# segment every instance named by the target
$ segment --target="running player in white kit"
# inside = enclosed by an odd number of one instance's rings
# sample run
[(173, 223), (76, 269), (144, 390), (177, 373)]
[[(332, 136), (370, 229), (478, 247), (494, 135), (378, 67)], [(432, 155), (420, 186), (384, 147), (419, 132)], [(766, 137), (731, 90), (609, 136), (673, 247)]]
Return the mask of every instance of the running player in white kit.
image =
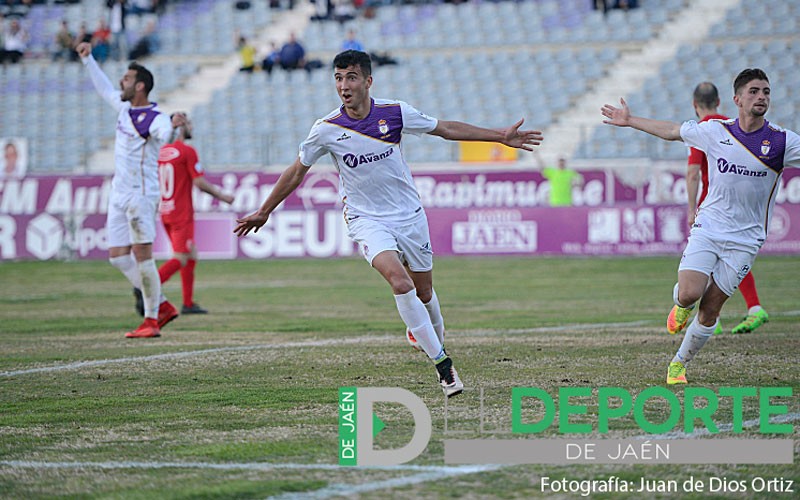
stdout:
[(688, 121), (682, 124), (632, 116), (624, 100), (620, 100), (621, 108), (605, 105), (601, 110), (607, 124), (637, 129), (667, 140), (681, 141), (704, 152), (708, 156), (709, 172), (709, 189), (707, 197), (699, 209), (679, 266), (678, 280), (673, 293), (675, 305), (669, 315), (667, 324), (669, 332), (676, 333), (682, 329), (696, 303), (700, 300), (698, 313), (688, 328), (678, 351), (669, 366), (667, 384), (686, 384), (685, 367), (713, 334), (723, 304), (733, 293), (753, 265), (757, 253), (766, 239), (780, 176), (784, 167), (800, 167), (800, 137), (795, 133), (769, 123), (765, 118), (770, 102), (770, 85), (766, 74), (761, 69), (745, 69), (735, 78), (733, 99), (738, 109), (738, 120)]
[(85, 42), (77, 45), (76, 50), (88, 71), (97, 93), (118, 112), (115, 145), (115, 169), (110, 192), (106, 226), (110, 263), (121, 271), (136, 289), (141, 289), (144, 300), (144, 322), (136, 329), (125, 334), (129, 338), (159, 337), (162, 327), (178, 316), (176, 308), (166, 300), (161, 292), (160, 280), (152, 253), (152, 246), (156, 233), (156, 216), (160, 199), (157, 164), (160, 148), (172, 140), (174, 129), (184, 124), (182, 115), (172, 119), (159, 111), (155, 103), (149, 101), (148, 96), (154, 85), (152, 73), (138, 63), (132, 63), (120, 81), (120, 88), (116, 89), (91, 55), (91, 44)]
[(234, 232), (241, 237), (265, 224), (272, 211), (301, 184), (310, 167), (325, 154), (330, 154), (340, 176), (339, 189), (349, 236), (358, 243), (365, 258), (390, 284), (399, 313), (411, 335), (409, 339), (415, 341), (435, 364), (442, 389), (447, 397), (459, 394), (464, 389), (451, 359), (444, 350), (444, 322), (432, 283), (432, 252), (426, 215), (401, 148), (401, 133), (430, 134), (453, 140), (496, 142), (529, 151), (543, 139), (539, 131), (519, 131), (522, 120), (510, 127), (499, 130), (486, 129), (461, 122), (438, 120), (425, 115), (404, 102), (371, 98), (369, 93), (372, 82), (370, 55), (360, 51), (348, 50), (337, 55), (333, 63), (336, 88), (343, 105), (316, 122), (300, 148), (299, 156), (281, 176), (271, 193), (258, 211), (239, 220)]

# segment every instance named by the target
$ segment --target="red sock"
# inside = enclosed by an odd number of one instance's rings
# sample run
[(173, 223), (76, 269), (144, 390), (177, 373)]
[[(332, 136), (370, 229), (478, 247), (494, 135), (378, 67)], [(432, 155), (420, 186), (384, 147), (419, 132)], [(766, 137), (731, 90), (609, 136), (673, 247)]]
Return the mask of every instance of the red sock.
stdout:
[(739, 288), (746, 302), (747, 308), (760, 305), (760, 303), (756, 288), (755, 281), (752, 272), (749, 272), (742, 281), (739, 286)]
[(179, 260), (175, 258), (172, 258), (164, 263), (158, 270), (160, 278), (161, 283), (165, 282), (181, 268), (181, 264)]
[(197, 260), (189, 259), (186, 264), (181, 270), (181, 274), (183, 298), (183, 304), (190, 307), (193, 303), (194, 272)]

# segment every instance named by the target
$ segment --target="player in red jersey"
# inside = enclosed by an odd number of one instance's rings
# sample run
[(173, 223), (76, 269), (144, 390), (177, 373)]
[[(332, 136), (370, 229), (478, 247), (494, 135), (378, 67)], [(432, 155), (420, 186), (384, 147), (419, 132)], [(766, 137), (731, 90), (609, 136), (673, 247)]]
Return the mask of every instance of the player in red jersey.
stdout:
[[(697, 209), (706, 197), (708, 193), (708, 165), (705, 153), (695, 148), (690, 148), (686, 180), (687, 184), (688, 206), (687, 220), (690, 227), (694, 224)], [(768, 313), (761, 307), (752, 271), (744, 277), (739, 286), (748, 308), (748, 314), (742, 322), (732, 329), (732, 333), (745, 333), (753, 331), (768, 321)], [(718, 91), (714, 84), (709, 82), (704, 82), (697, 85), (693, 95), (693, 103), (696, 114), (701, 122), (713, 119), (725, 120), (727, 117), (717, 112), (720, 102)], [(698, 181), (702, 182), (702, 189), (698, 200)], [(715, 333), (723, 333), (720, 323)]]
[(208, 312), (193, 301), (194, 273), (197, 260), (197, 251), (194, 239), (194, 210), (192, 198), (193, 186), (228, 204), (233, 203), (234, 197), (224, 193), (206, 180), (195, 149), (184, 142), (192, 138), (192, 125), (185, 113), (178, 113), (184, 117), (185, 123), (180, 129), (177, 139), (161, 148), (158, 162), (161, 197), (160, 211), (162, 221), (172, 246), (173, 256), (158, 269), (161, 282), (165, 282), (180, 269), (183, 297), (182, 314), (204, 314)]

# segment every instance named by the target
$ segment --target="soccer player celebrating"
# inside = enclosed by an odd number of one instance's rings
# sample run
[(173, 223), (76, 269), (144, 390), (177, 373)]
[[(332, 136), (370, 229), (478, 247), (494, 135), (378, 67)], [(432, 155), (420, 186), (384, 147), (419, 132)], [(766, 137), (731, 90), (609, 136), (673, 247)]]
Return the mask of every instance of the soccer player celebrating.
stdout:
[[(690, 227), (694, 224), (697, 208), (705, 199), (708, 193), (708, 164), (706, 154), (696, 148), (692, 147), (689, 154), (686, 179), (687, 183), (688, 207), (687, 219)], [(751, 270), (740, 283), (739, 288), (748, 308), (748, 314), (742, 322), (732, 329), (733, 334), (752, 332), (768, 321), (768, 314), (761, 306), (757, 291), (754, 277)], [(697, 116), (701, 122), (712, 119), (727, 120), (726, 116), (719, 114), (717, 110), (720, 103), (718, 91), (715, 85), (709, 82), (704, 82), (697, 85), (693, 94), (693, 105)], [(722, 333), (721, 323), (717, 323), (714, 334)], [(702, 180), (702, 189), (698, 200), (698, 186)]]
[(178, 316), (177, 309), (162, 296), (158, 272), (152, 254), (152, 246), (156, 231), (156, 214), (160, 198), (158, 182), (158, 156), (161, 146), (169, 141), (176, 127), (182, 125), (182, 118), (177, 116), (171, 120), (147, 99), (154, 82), (152, 73), (137, 63), (131, 63), (120, 81), (120, 90), (116, 90), (91, 55), (91, 43), (84, 42), (76, 45), (76, 51), (89, 72), (93, 85), (102, 98), (118, 112), (115, 145), (115, 170), (112, 182), (106, 224), (110, 263), (124, 274), (134, 287), (142, 290), (144, 306), (144, 322), (136, 329), (125, 334), (128, 338), (158, 337), (163, 326)]
[(173, 256), (158, 269), (161, 283), (165, 282), (180, 269), (181, 276), (183, 302), (181, 314), (204, 314), (208, 311), (193, 302), (194, 274), (197, 260), (197, 250), (194, 240), (194, 212), (192, 196), (193, 186), (228, 204), (233, 203), (234, 197), (224, 193), (206, 180), (196, 150), (184, 142), (192, 138), (192, 123), (184, 113), (175, 113), (181, 116), (184, 124), (180, 126), (177, 139), (161, 148), (158, 162), (161, 191), (161, 202), (160, 209), (162, 221), (172, 246)]
[(349, 236), (359, 244), (362, 254), (390, 285), (401, 317), (421, 348), (434, 363), (445, 395), (450, 397), (462, 392), (464, 386), (443, 347), (444, 323), (432, 281), (432, 253), (427, 219), (401, 149), (401, 133), (436, 135), (448, 140), (487, 141), (527, 150), (541, 142), (541, 132), (519, 130), (523, 120), (505, 129), (495, 130), (478, 127), (463, 122), (438, 120), (427, 116), (402, 101), (370, 98), (372, 81), (370, 56), (362, 51), (346, 50), (335, 57), (333, 63), (335, 86), (343, 105), (315, 123), (306, 139), (300, 146), (299, 156), (281, 176), (272, 191), (258, 211), (239, 220), (234, 232), (241, 237), (263, 226), (274, 209), (301, 184), (310, 167), (325, 154), (331, 155), (340, 176), (340, 191)]
[(686, 365), (697, 354), (713, 333), (722, 307), (751, 268), (758, 251), (765, 241), (776, 194), (775, 188), (784, 167), (800, 167), (800, 136), (768, 122), (765, 118), (770, 102), (770, 85), (766, 74), (761, 69), (745, 69), (735, 78), (733, 99), (738, 109), (738, 119), (731, 120), (688, 121), (682, 124), (633, 116), (624, 100), (620, 98), (621, 108), (606, 104), (601, 110), (606, 124), (637, 129), (667, 140), (681, 141), (704, 152), (713, 168), (709, 169), (709, 189), (707, 197), (700, 206), (679, 266), (678, 281), (673, 292), (675, 305), (668, 316), (669, 332), (678, 332), (683, 328), (696, 303), (700, 301), (698, 313), (688, 328), (680, 347), (669, 366), (667, 384), (686, 384)]

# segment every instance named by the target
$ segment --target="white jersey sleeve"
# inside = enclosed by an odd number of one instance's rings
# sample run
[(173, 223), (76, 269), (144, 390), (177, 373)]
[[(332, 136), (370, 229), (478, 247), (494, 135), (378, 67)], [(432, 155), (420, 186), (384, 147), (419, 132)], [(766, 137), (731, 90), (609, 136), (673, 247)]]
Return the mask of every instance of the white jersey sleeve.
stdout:
[(693, 120), (690, 120), (683, 123), (680, 128), (680, 135), (682, 139), (688, 147), (693, 147), (707, 153), (709, 148), (709, 141), (710, 135), (703, 132), (708, 125), (708, 121), (699, 123)]
[(81, 59), (82, 63), (88, 68), (92, 82), (98, 94), (118, 112), (123, 108), (123, 103), (120, 90), (115, 88), (107, 76), (98, 65), (93, 56), (89, 56)]
[(160, 113), (153, 121), (150, 126), (149, 130), (151, 137), (155, 138), (157, 142), (161, 145), (169, 143), (173, 131), (172, 122), (170, 118), (166, 114)]
[(398, 101), (402, 112), (403, 128), (402, 132), (412, 134), (418, 136), (422, 134), (428, 133), (434, 130), (438, 124), (438, 120), (428, 116), (418, 110), (412, 106), (402, 101)]
[(790, 130), (786, 130), (786, 149), (784, 155), (784, 165), (789, 167), (800, 168), (800, 135)]
[(316, 121), (312, 127), (306, 140), (300, 144), (299, 153), (300, 162), (307, 167), (311, 167), (324, 155), (329, 152), (321, 140), (320, 131), (320, 127), (323, 123), (323, 119), (321, 119)]

